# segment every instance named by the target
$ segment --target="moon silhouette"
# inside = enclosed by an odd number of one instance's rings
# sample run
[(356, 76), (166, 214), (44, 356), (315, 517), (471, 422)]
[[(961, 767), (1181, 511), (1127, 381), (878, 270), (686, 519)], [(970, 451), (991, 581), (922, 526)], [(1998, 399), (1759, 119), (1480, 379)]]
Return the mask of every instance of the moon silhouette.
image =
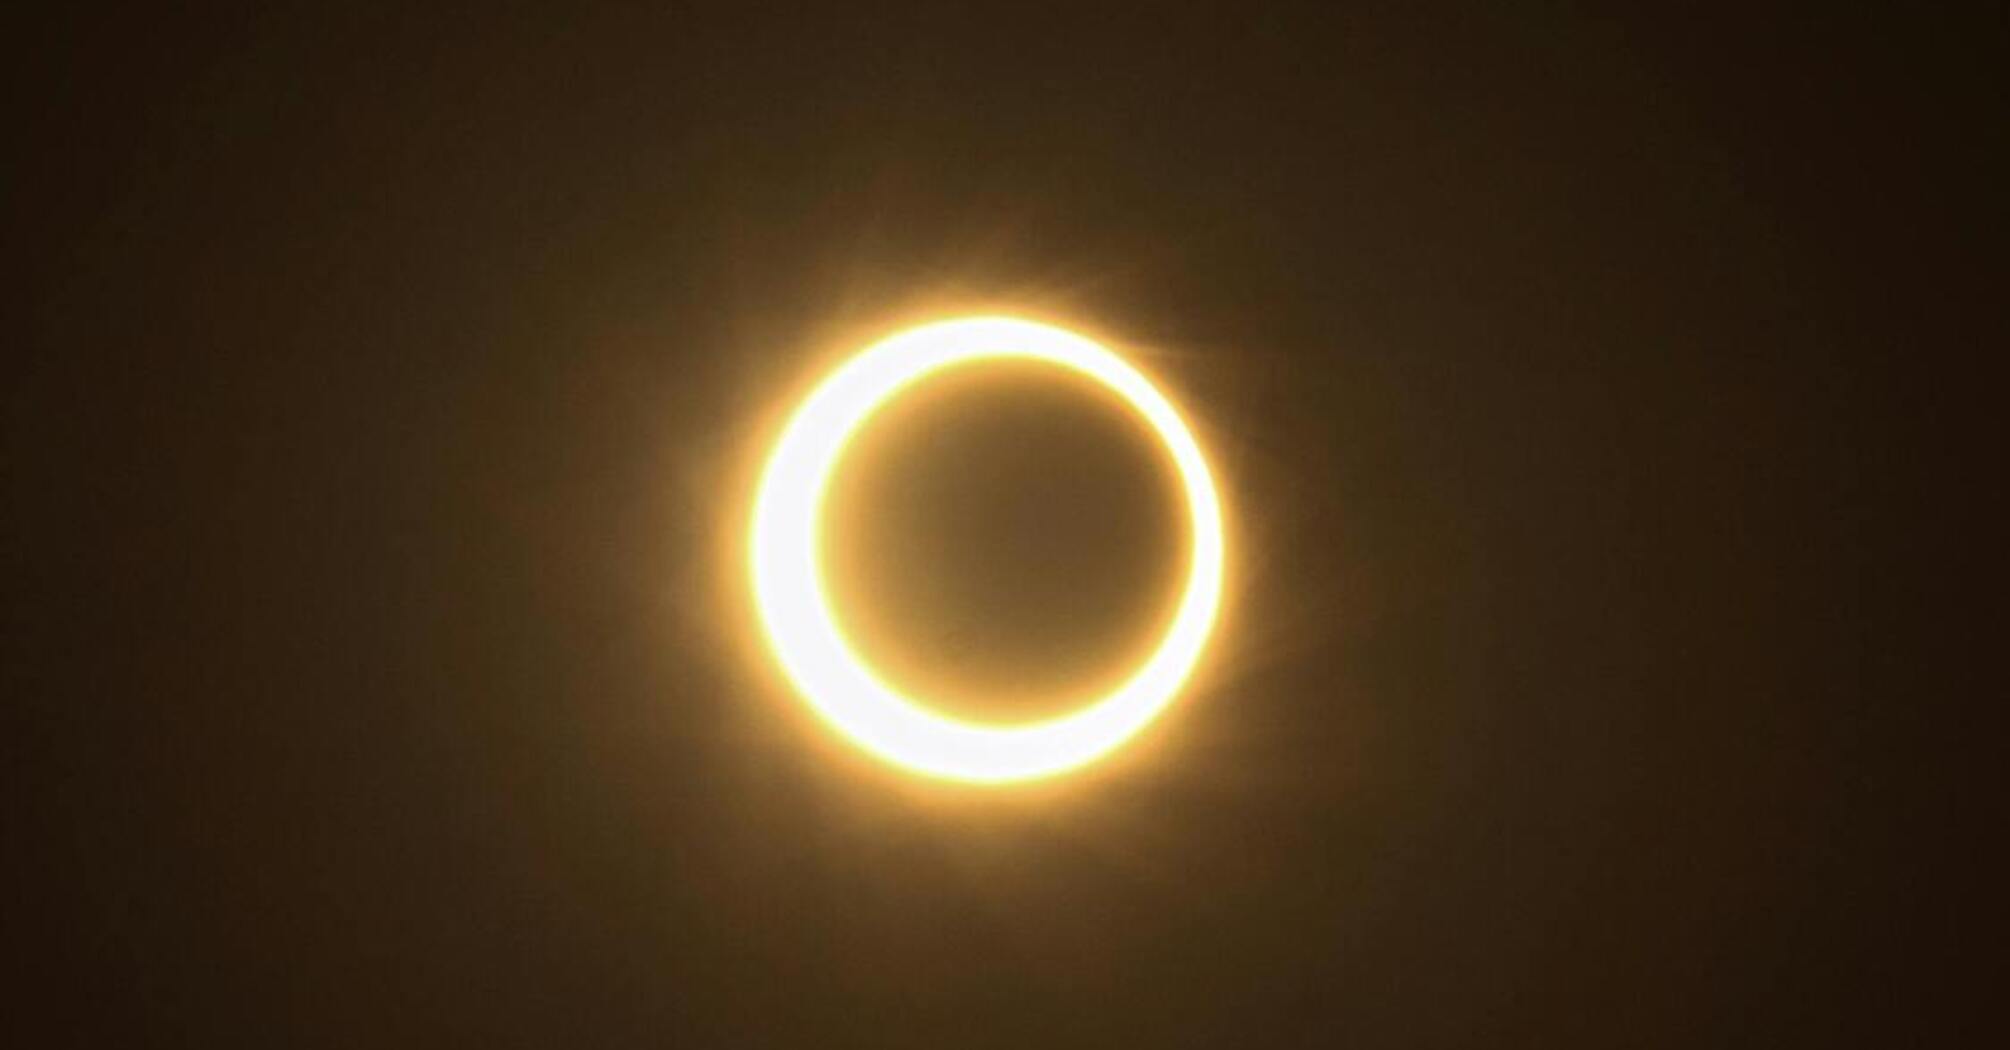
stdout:
[[(1052, 326), (1009, 317), (972, 317), (925, 325), (892, 335), (851, 357), (813, 390), (784, 427), (759, 481), (750, 536), (749, 566), (758, 612), (772, 650), (794, 688), (823, 720), (869, 754), (913, 772), (961, 782), (997, 784), (1047, 777), (1079, 768), (1115, 750), (1158, 716), (1180, 691), (1199, 659), (1218, 616), (1223, 586), (1224, 541), (1220, 500), (1205, 457), (1179, 413), (1145, 376), (1110, 350), (1083, 336)], [(1072, 370), (1106, 387), (1148, 423), (1170, 454), (1184, 489), (1190, 547), (1184, 590), (1167, 630), (1149, 656), (1112, 692), (1064, 714), (1031, 723), (988, 724), (952, 718), (887, 684), (854, 650), (839, 629), (819, 564), (822, 503), (834, 471), (852, 437), (881, 405), (945, 367), (992, 359), (1030, 360)]]

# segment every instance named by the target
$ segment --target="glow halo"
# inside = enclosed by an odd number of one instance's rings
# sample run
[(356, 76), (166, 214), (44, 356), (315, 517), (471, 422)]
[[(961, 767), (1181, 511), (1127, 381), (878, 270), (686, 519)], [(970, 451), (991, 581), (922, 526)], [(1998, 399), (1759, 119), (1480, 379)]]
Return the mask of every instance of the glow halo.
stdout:
[[(1197, 662), (1219, 610), (1225, 549), (1219, 498), (1202, 452), (1172, 404), (1139, 372), (1100, 344), (1062, 329), (1013, 318), (978, 316), (925, 325), (883, 339), (841, 365), (812, 392), (786, 425), (762, 473), (755, 504), (748, 557), (759, 614), (774, 653), (794, 687), (820, 716), (856, 744), (885, 761), (919, 773), (965, 782), (996, 783), (1043, 777), (1076, 768), (1117, 748), (1154, 719), (1174, 698)], [(876, 409), (915, 382), (945, 367), (985, 359), (1037, 360), (1071, 369), (1107, 387), (1147, 421), (1170, 452), (1183, 484), (1191, 527), (1191, 548), (1186, 587), (1164, 638), (1131, 676), (1109, 694), (1068, 713), (1036, 722), (993, 725), (958, 721), (907, 697), (882, 681), (845, 641), (823, 587), (818, 536), (823, 497), (847, 443)]]

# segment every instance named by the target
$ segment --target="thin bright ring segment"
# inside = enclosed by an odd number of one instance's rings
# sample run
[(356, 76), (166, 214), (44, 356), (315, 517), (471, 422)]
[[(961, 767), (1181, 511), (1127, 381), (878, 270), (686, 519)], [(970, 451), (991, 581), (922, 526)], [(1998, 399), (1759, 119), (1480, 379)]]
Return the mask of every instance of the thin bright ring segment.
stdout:
[[(975, 317), (929, 324), (885, 338), (844, 363), (809, 395), (782, 432), (759, 483), (751, 530), (750, 567), (758, 611), (774, 653), (793, 686), (823, 719), (863, 749), (892, 764), (930, 776), (976, 783), (1000, 783), (1044, 777), (1080, 767), (1116, 749), (1154, 719), (1174, 698), (1195, 666), (1217, 617), (1222, 590), (1224, 544), (1219, 497), (1201, 450), (1173, 405), (1136, 369), (1094, 341), (1055, 327), (1007, 317)], [(1147, 421), (1168, 450), (1183, 483), (1191, 544), (1185, 587), (1168, 629), (1152, 654), (1114, 691), (1065, 714), (1035, 722), (987, 725), (950, 718), (885, 683), (853, 649), (842, 634), (825, 588), (820, 563), (820, 513), (829, 482), (849, 440), (877, 409), (910, 386), (945, 367), (991, 359), (1042, 361), (1073, 370), (1103, 385)]]

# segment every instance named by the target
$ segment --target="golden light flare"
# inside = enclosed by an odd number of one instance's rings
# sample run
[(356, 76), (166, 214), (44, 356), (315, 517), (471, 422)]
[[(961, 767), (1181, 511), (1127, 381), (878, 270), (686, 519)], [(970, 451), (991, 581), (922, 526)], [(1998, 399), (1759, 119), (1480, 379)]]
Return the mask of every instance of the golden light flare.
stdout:
[[(992, 784), (1035, 779), (1076, 769), (1120, 747), (1166, 708), (1194, 669), (1217, 617), (1223, 588), (1224, 546), (1220, 501), (1204, 455), (1176, 409), (1139, 371), (1091, 339), (1048, 325), (996, 315), (950, 320), (910, 329), (875, 343), (841, 365), (812, 391), (784, 428), (759, 481), (750, 536), (749, 565), (758, 612), (774, 654), (793, 686), (821, 717), (851, 741), (882, 760), (918, 773), (957, 781)], [(1115, 690), (1064, 715), (1026, 723), (986, 724), (951, 718), (888, 685), (856, 652), (839, 629), (820, 566), (821, 510), (833, 473), (852, 436), (888, 400), (944, 367), (986, 360), (1027, 360), (1051, 364), (1082, 374), (1111, 391), (1150, 425), (1171, 455), (1184, 487), (1191, 547), (1184, 591), (1167, 631), (1151, 655)]]

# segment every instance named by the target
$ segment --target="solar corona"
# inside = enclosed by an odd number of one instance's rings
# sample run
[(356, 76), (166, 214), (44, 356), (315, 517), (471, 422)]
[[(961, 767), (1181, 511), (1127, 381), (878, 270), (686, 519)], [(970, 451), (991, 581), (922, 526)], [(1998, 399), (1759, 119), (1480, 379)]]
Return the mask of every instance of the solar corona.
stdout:
[[(1079, 768), (1117, 749), (1160, 714), (1179, 692), (1197, 662), (1216, 620), (1223, 586), (1224, 541), (1219, 497), (1203, 453), (1174, 406), (1140, 372), (1114, 353), (1088, 338), (1048, 325), (1007, 317), (972, 317), (924, 325), (882, 339), (844, 362), (815, 388), (786, 423), (758, 482), (750, 536), (749, 567), (758, 614), (775, 657), (795, 690), (821, 718), (850, 741), (886, 762), (926, 776), (995, 785), (1040, 778)], [(1167, 450), (1182, 483), (1190, 543), (1183, 590), (1164, 634), (1141, 664), (1107, 694), (1057, 716), (1031, 722), (983, 723), (949, 717), (923, 697), (903, 695), (862, 659), (840, 629), (820, 564), (821, 511), (826, 491), (850, 440), (881, 406), (944, 368), (989, 360), (1014, 360), (1048, 364), (1086, 376), (1113, 394), (1147, 423)]]

